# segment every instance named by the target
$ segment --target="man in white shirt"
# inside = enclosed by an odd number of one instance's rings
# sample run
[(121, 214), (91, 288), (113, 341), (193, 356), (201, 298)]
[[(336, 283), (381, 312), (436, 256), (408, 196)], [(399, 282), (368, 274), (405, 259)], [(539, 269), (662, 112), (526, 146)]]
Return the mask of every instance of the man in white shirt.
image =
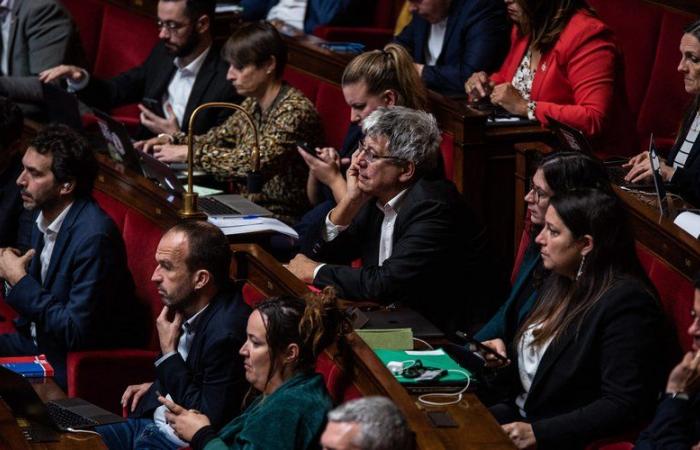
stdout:
[(251, 310), (243, 300), (239, 289), (230, 285), (228, 270), (230, 266), (231, 254), (226, 238), (218, 227), (205, 222), (185, 222), (171, 228), (161, 239), (155, 254), (157, 265), (152, 277), (165, 306), (156, 322), (161, 352), (160, 357), (155, 361), (156, 381), (127, 387), (122, 398), (122, 404), (131, 415), (127, 422), (96, 428), (109, 448), (136, 448), (177, 449), (189, 445), (177, 436), (165, 419), (166, 408), (156, 398), (161, 394), (189, 409), (195, 409), (206, 415), (217, 429), (237, 415), (247, 386), (244, 376), (243, 363), (238, 351), (246, 339), (246, 326)]
[[(138, 133), (138, 138), (147, 138), (162, 133), (174, 134), (182, 129), (186, 131), (190, 115), (196, 107), (203, 103), (213, 101), (238, 101), (237, 97), (230, 83), (226, 81), (227, 64), (221, 59), (219, 50), (214, 48), (211, 30), (215, 5), (214, 0), (159, 0), (158, 7), (159, 42), (143, 64), (108, 80), (101, 80), (90, 77), (86, 70), (76, 66), (62, 65), (41, 72), (41, 81), (50, 82), (60, 79), (67, 79), (69, 89), (76, 91), (81, 99), (89, 105), (105, 110), (131, 103), (140, 103), (142, 130)], [(230, 110), (212, 109), (199, 114), (195, 123), (195, 134), (202, 134), (212, 127), (221, 123), (230, 114)]]
[(48, 126), (36, 136), (22, 158), (23, 170), (17, 180), (24, 208), (35, 212), (35, 225), (31, 238), (31, 249), (23, 254), (15, 248), (0, 248), (0, 278), (6, 282), (6, 301), (20, 316), (15, 322), (17, 333), (0, 335), (0, 356), (45, 354), (55, 370), (55, 379), (61, 387), (66, 385), (66, 356), (69, 351), (120, 346), (144, 345), (145, 330), (138, 330), (137, 325), (141, 323), (135, 298), (133, 281), (127, 267), (124, 244), (116, 225), (91, 198), (92, 187), (97, 171), (97, 164), (92, 150), (81, 136), (65, 126)]
[[(310, 248), (305, 249), (290, 262), (289, 270), (303, 280), (319, 287), (333, 285), (338, 289), (340, 297), (351, 300), (372, 300), (387, 304), (399, 301), (411, 306), (446, 331), (452, 331), (472, 321), (474, 311), (484, 306), (487, 298), (484, 286), (490, 276), (488, 272), (491, 265), (485, 251), (484, 231), (451, 182), (434, 176), (441, 138), (434, 116), (403, 107), (381, 107), (363, 121), (364, 140), (355, 154), (347, 174), (347, 192), (316, 232)], [(362, 268), (350, 267), (349, 262), (362, 258)], [(470, 286), (469, 296), (461, 293), (460, 285)]]

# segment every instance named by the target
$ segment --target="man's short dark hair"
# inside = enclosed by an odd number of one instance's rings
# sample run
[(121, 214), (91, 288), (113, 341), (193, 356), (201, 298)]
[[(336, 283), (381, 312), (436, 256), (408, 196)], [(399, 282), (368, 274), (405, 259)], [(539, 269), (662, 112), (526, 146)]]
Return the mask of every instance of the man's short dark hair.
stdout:
[[(186, 6), (185, 13), (191, 21), (195, 21), (203, 15), (207, 15), (212, 23), (213, 23), (215, 13), (216, 1), (214, 0), (185, 0)], [(172, 1), (182, 1), (180, 0), (160, 0), (165, 2)]]
[(51, 154), (53, 159), (51, 169), (55, 178), (58, 183), (75, 182), (74, 193), (75, 197), (89, 197), (92, 191), (98, 167), (96, 158), (86, 139), (74, 130), (64, 125), (48, 125), (37, 134), (30, 144), (37, 152), (43, 155)]
[(214, 282), (219, 289), (223, 289), (229, 281), (229, 271), (232, 254), (226, 237), (219, 228), (207, 222), (197, 221), (186, 221), (172, 227), (168, 232), (179, 232), (185, 235), (188, 245), (188, 254), (185, 260), (188, 270), (192, 272), (203, 269), (208, 271), (212, 276)]
[(0, 97), (0, 152), (4, 152), (8, 150), (10, 146), (20, 139), (23, 128), (23, 114), (20, 108), (15, 103), (4, 97)]

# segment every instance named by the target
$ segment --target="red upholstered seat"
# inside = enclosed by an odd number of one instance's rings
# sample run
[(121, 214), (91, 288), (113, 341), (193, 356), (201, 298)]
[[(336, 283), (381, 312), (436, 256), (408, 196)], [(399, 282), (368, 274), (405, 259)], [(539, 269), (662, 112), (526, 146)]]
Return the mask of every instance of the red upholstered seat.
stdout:
[(357, 386), (351, 383), (347, 383), (342, 370), (326, 353), (322, 353), (317, 360), (316, 365), (316, 372), (323, 376), (327, 389), (335, 404), (339, 404), (362, 396)]
[[(115, 222), (121, 231), (125, 243), (129, 268), (135, 282), (137, 298), (150, 310), (149, 324), (151, 333), (148, 346), (140, 349), (124, 349), (71, 352), (68, 357), (68, 395), (81, 397), (116, 413), (122, 412), (119, 400), (126, 386), (154, 379), (153, 363), (158, 347), (158, 338), (153, 324), (162, 307), (162, 303), (153, 283), (150, 279), (156, 265), (154, 257), (156, 248), (163, 232), (161, 228), (138, 212), (110, 196), (99, 191), (94, 191), (94, 197)], [(118, 371), (113, 369), (119, 367)]]
[(95, 62), (101, 29), (103, 12), (103, 2), (98, 0), (60, 0), (69, 12), (73, 18), (80, 36), (80, 40), (86, 55), (89, 65), (86, 69), (92, 70)]
[(441, 152), (443, 160), (445, 178), (451, 181), (455, 180), (454, 179), (454, 138), (451, 133), (443, 132), (442, 135), (442, 141), (440, 147)]
[(325, 136), (325, 144), (334, 148), (340, 149), (350, 124), (350, 109), (345, 100), (341, 88), (326, 82), (320, 82), (318, 88), (315, 101), (315, 106), (320, 116)]
[(290, 67), (291, 66), (286, 66), (283, 76), (283, 79), (291, 85), (301, 91), (311, 102), (315, 102), (320, 82), (317, 78)]

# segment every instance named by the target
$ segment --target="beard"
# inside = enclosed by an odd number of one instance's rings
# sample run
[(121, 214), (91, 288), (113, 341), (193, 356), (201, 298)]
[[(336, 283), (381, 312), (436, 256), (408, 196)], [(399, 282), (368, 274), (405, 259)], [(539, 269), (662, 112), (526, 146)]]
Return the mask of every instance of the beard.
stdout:
[(193, 30), (183, 45), (177, 46), (170, 44), (166, 43), (166, 49), (171, 55), (175, 57), (182, 58), (187, 56), (193, 52), (193, 51), (198, 45), (200, 41), (200, 35)]

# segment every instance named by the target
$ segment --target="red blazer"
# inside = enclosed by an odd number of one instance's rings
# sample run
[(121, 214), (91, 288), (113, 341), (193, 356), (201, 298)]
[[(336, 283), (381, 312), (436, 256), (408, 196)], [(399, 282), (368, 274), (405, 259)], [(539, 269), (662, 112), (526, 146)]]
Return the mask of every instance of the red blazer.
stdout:
[[(536, 118), (545, 126), (548, 116), (581, 130), (591, 139), (594, 149), (603, 156), (636, 154), (638, 149), (635, 121), (627, 104), (622, 56), (614, 41), (613, 33), (602, 21), (586, 12), (580, 10), (571, 19), (552, 48), (542, 56), (532, 86), (531, 99), (536, 102)], [(511, 48), (499, 71), (491, 75), (492, 80), (497, 84), (511, 81), (529, 46), (530, 37), (520, 35), (515, 25), (511, 33)]]

